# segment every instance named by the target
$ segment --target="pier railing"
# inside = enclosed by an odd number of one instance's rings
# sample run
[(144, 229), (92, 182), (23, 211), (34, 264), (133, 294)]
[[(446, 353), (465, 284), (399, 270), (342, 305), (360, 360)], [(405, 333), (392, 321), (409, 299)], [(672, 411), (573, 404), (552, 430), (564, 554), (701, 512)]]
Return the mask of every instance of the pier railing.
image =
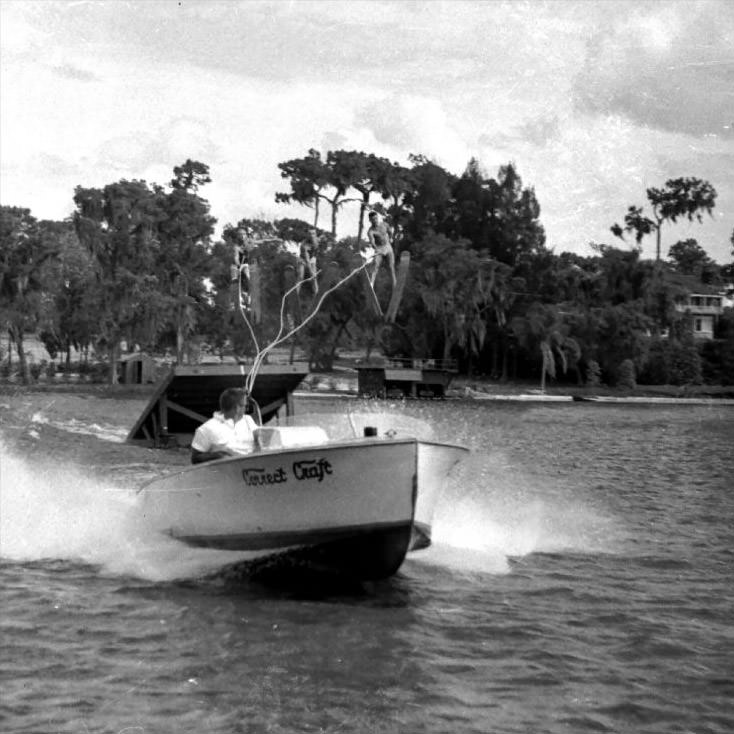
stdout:
[(412, 358), (391, 358), (385, 360), (384, 366), (396, 369), (408, 369), (437, 370), (451, 372), (458, 372), (458, 365), (456, 360), (452, 359)]

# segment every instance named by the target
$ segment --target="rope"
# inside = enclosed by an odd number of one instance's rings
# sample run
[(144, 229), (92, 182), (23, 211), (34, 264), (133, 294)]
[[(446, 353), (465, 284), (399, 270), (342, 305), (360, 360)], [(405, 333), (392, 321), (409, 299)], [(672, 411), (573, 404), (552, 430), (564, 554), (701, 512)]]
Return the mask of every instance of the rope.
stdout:
[[(288, 297), (303, 284), (315, 279), (322, 272), (317, 270), (309, 277), (299, 281), (286, 291), (281, 301), (279, 330), (275, 338), (264, 348), (260, 349), (252, 326), (247, 316), (246, 310), (243, 306), (241, 296), (239, 302), (240, 312), (248, 328), (256, 350), (256, 354), (252, 366), (245, 379), (245, 389), (249, 397), (258, 372), (267, 354), (280, 344), (288, 340), (309, 323), (319, 311), (326, 297), (340, 287), (355, 275), (365, 268), (372, 261), (368, 259), (363, 263), (354, 269), (321, 294), (315, 306), (304, 320), (298, 325), (283, 335), (286, 326), (285, 321), (285, 305)], [(240, 268), (238, 285), (241, 293), (242, 277), (242, 268)]]

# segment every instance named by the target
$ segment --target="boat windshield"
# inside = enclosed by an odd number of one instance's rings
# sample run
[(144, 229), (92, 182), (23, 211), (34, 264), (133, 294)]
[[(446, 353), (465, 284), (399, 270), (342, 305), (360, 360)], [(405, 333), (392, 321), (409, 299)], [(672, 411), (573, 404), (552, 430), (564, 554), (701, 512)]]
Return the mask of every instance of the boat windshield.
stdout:
[(366, 429), (374, 428), (378, 437), (403, 438), (416, 438), (424, 440), (434, 440), (434, 432), (430, 424), (422, 420), (403, 415), (386, 412), (360, 412), (338, 413), (326, 412), (322, 413), (312, 412), (303, 414), (288, 416), (285, 421), (281, 420), (280, 425), (293, 426), (318, 426), (326, 432), (330, 440), (335, 441), (366, 436)]

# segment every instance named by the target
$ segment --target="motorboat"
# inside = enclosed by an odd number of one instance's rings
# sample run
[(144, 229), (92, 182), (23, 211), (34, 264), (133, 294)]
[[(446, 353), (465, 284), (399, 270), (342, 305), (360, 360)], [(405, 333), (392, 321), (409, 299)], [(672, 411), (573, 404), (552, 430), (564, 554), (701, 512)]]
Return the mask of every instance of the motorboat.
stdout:
[[(362, 265), (332, 285), (319, 290), (319, 296), (301, 322), (288, 333), (283, 316), (287, 297), (298, 289), (298, 282), (283, 295), (280, 330), (276, 338), (257, 353), (251, 365), (172, 366), (128, 436), (128, 442), (162, 448), (189, 446), (195, 429), (213, 413), (222, 388), (242, 385), (258, 413), (254, 452), (190, 466), (149, 481), (138, 492), (138, 507), (147, 525), (190, 546), (247, 553), (254, 567), (270, 569), (304, 563), (317, 570), (333, 571), (361, 580), (382, 579), (397, 573), (408, 552), (430, 546), (434, 510), (442, 485), (454, 465), (468, 452), (463, 447), (433, 440), (429, 432), (405, 429), (393, 415), (380, 422), (376, 413), (360, 417), (347, 411), (348, 426), (342, 420), (294, 421), (292, 393), (308, 372), (304, 364), (277, 365), (267, 360), (276, 346), (285, 342), (312, 319), (326, 296), (363, 269)], [(241, 304), (239, 309), (253, 341), (257, 344), (248, 312)]]
[(305, 563), (314, 568), (337, 572), (361, 580), (381, 579), (396, 574), (408, 553), (430, 546), (434, 507), (449, 472), (469, 451), (460, 446), (417, 437), (414, 432), (395, 427), (389, 416), (348, 415), (349, 431), (333, 429), (339, 419), (323, 425), (263, 426), (255, 431), (255, 452), (194, 465), (149, 481), (140, 489), (137, 503), (147, 525), (190, 546), (236, 551), (250, 551), (261, 562)]

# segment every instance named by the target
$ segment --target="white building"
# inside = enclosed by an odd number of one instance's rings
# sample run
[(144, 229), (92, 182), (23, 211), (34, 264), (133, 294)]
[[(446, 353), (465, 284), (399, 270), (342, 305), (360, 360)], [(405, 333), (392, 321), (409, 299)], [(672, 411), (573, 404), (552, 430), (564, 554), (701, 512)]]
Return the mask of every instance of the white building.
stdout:
[(716, 324), (725, 307), (731, 307), (732, 301), (729, 289), (725, 292), (712, 290), (708, 293), (705, 286), (698, 290), (691, 293), (676, 304), (676, 310), (681, 313), (688, 313), (692, 316), (694, 338), (705, 340), (714, 338)]

